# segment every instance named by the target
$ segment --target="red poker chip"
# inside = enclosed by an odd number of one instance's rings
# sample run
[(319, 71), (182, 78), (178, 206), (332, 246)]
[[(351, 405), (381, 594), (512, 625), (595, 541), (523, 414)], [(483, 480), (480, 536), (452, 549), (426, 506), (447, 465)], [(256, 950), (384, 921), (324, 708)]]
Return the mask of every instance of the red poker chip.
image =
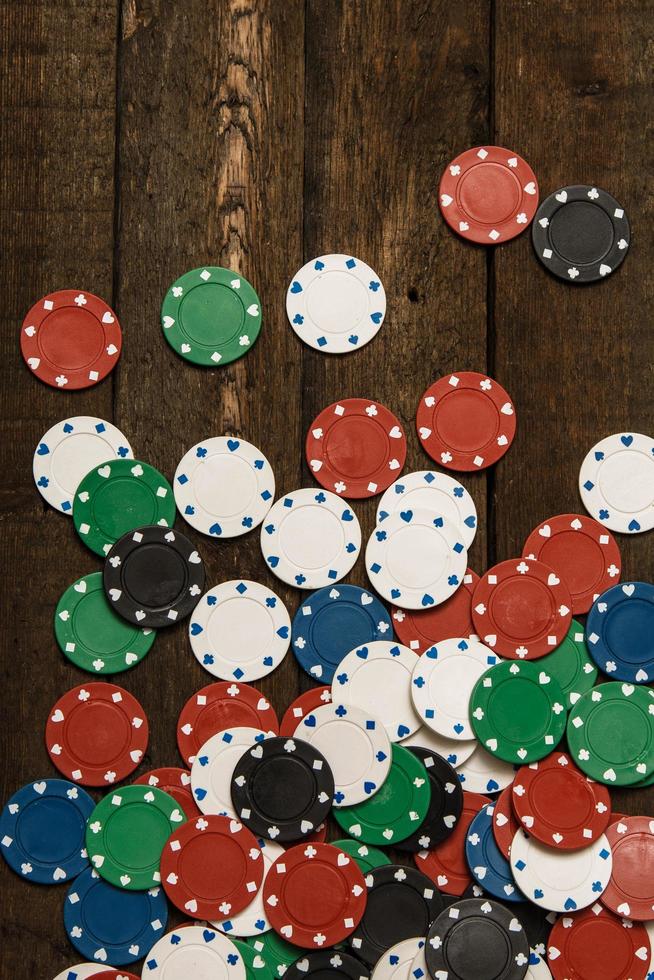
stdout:
[(554, 752), (543, 760), (521, 767), (515, 777), (512, 789), (512, 805), (520, 824), (529, 834), (548, 846), (561, 850), (575, 850), (587, 847), (604, 833), (611, 819), (611, 803), (609, 791), (605, 786), (586, 777), (576, 766), (570, 756), (562, 752)]
[(472, 602), (472, 615), (476, 631), (484, 643), (504, 658), (533, 660), (552, 652), (565, 638), (572, 619), (571, 598), (567, 586), (549, 566), (537, 560), (518, 558), (505, 561), (493, 567), (482, 576), (474, 591)]
[(502, 791), (496, 801), (493, 813), (493, 822), (492, 826), (493, 834), (498, 847), (505, 858), (509, 859), (512, 841), (521, 825), (516, 817), (512, 803), (512, 797), (513, 785), (511, 784)]
[(532, 169), (524, 159), (509, 149), (495, 146), (470, 148), (453, 159), (443, 172), (439, 187), (439, 206), (446, 223), (458, 234), (468, 241), (485, 245), (501, 244), (514, 238), (523, 232), (533, 220), (538, 206), (539, 195), (537, 179)]
[(613, 853), (613, 866), (609, 884), (601, 897), (602, 903), (617, 914), (626, 918), (642, 921), (654, 921), (654, 818), (645, 816), (630, 816), (612, 823), (606, 832)]
[(359, 923), (365, 910), (367, 896), (364, 876), (353, 857), (330, 844), (308, 844), (304, 842), (291, 848), (272, 865), (264, 880), (263, 895), (266, 914), (273, 929), (287, 941), (303, 948), (326, 948), (342, 941), (353, 932)]
[(284, 714), (279, 727), (280, 736), (292, 737), (295, 733), (298, 726), (304, 717), (323, 705), (331, 702), (331, 686), (323, 685), (306, 691), (293, 701)]
[(475, 372), (460, 372), (442, 378), (432, 384), (421, 397), (417, 410), (416, 425), (420, 441), (428, 455), (445, 468), (456, 471), (477, 471), (493, 465), (507, 452), (515, 436), (516, 426), (515, 410), (507, 392), (497, 381)]
[(383, 405), (363, 398), (348, 398), (328, 406), (314, 420), (307, 434), (305, 449), (308, 465), (315, 479), (326, 489), (346, 498), (367, 498), (383, 492), (398, 478), (405, 463), (407, 447), (405, 434), (397, 417)]
[(605, 591), (620, 580), (621, 568), (621, 557), (619, 547), (610, 531), (588, 516), (573, 514), (564, 514), (552, 517), (538, 525), (530, 534), (523, 547), (523, 557), (540, 560), (554, 570), (565, 582), (571, 593), (573, 614), (580, 614), (588, 612), (595, 600)]
[(45, 732), (46, 747), (54, 766), (69, 779), (84, 786), (107, 786), (122, 781), (138, 767), (147, 748), (149, 732), (148, 721), (142, 706), (128, 691), (111, 683), (91, 682), (69, 690), (54, 705), (49, 714)]
[(442, 640), (454, 637), (467, 637), (476, 635), (472, 619), (471, 608), (472, 595), (480, 577), (468, 567), (461, 587), (445, 602), (425, 610), (407, 610), (393, 607), (392, 612), (393, 627), (401, 643), (421, 655), (425, 650)]
[(651, 951), (649, 938), (645, 927), (640, 924), (623, 920), (597, 903), (582, 911), (559, 916), (548, 938), (547, 955), (548, 965), (554, 980), (645, 980), (648, 974)]
[(145, 773), (133, 780), (134, 784), (148, 785), (156, 787), (172, 796), (182, 809), (187, 819), (194, 819), (202, 814), (196, 804), (191, 791), (191, 777), (189, 771), (178, 767), (162, 767)]
[(91, 387), (108, 375), (117, 363), (122, 348), (122, 333), (116, 314), (103, 300), (91, 293), (74, 290), (61, 290), (42, 297), (27, 313), (21, 329), (21, 352), (26, 363), (36, 377), (52, 387), (71, 390)]
[(250, 727), (275, 734), (279, 733), (279, 722), (276, 714), (267, 698), (257, 689), (249, 685), (235, 682), (215, 682), (201, 689), (186, 702), (178, 718), (177, 735), (178, 748), (187, 765), (191, 765), (199, 748), (212, 736), (229, 728)]
[(417, 868), (429, 877), (437, 886), (440, 891), (453, 896), (462, 896), (472, 881), (465, 851), (465, 846), (469, 827), (475, 816), (487, 805), (491, 803), (490, 798), (485, 795), (463, 791), (463, 809), (452, 833), (440, 844), (432, 850), (419, 852), (413, 856)]
[(185, 823), (170, 836), (162, 852), (160, 870), (163, 887), (169, 899), (178, 909), (194, 918), (213, 921), (231, 918), (248, 906), (254, 899), (263, 882), (264, 864), (261, 850), (254, 835), (237, 820), (226, 816), (206, 815)]

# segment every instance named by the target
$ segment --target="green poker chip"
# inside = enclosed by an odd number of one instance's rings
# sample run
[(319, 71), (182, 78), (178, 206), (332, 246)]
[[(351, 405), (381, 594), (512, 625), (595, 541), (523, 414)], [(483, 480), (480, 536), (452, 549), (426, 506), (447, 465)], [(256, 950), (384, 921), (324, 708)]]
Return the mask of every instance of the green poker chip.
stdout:
[(176, 800), (166, 792), (147, 785), (131, 785), (110, 791), (95, 808), (88, 820), (86, 832), (86, 846), (90, 862), (100, 876), (118, 888), (130, 890), (145, 890), (160, 885), (159, 869), (161, 854), (165, 844), (173, 831), (186, 821), (186, 815)]
[(163, 475), (149, 464), (133, 459), (113, 459), (91, 470), (80, 483), (75, 494), (73, 506), (73, 520), (80, 538), (92, 551), (103, 557), (107, 555), (114, 543), (127, 533), (137, 528), (149, 525), (173, 526), (176, 514), (176, 508), (172, 487)]
[(55, 611), (54, 622), (55, 636), (62, 651), (69, 660), (82, 669), (94, 674), (112, 674), (129, 669), (142, 660), (151, 648), (156, 636), (156, 631), (152, 629), (139, 629), (116, 614), (111, 608), (105, 596), (102, 572), (94, 572), (77, 580), (62, 595)]
[(244, 964), (246, 973), (246, 980), (272, 980), (274, 975), (261, 953), (250, 946), (244, 941), (231, 938), (232, 942), (240, 954)]
[(482, 746), (494, 756), (512, 764), (527, 764), (542, 759), (556, 747), (564, 734), (567, 719), (566, 700), (560, 685), (539, 662), (505, 661), (492, 667), (481, 676), (473, 689), (469, 706), (472, 727)]
[(643, 785), (654, 773), (654, 688), (618, 682), (608, 682), (598, 685), (581, 697), (571, 712), (568, 722), (567, 735), (570, 752), (579, 768), (591, 778), (609, 785)]
[(577, 621), (573, 619), (567, 634), (563, 641), (553, 652), (538, 660), (538, 664), (558, 682), (566, 699), (566, 708), (571, 709), (582, 695), (592, 688), (597, 678), (598, 668), (588, 653), (583, 626)]
[(258, 338), (261, 327), (261, 309), (259, 297), (252, 286), (244, 277), (225, 268), (207, 266), (188, 271), (173, 283), (167, 292), (162, 304), (161, 315), (163, 334), (169, 344), (181, 357), (197, 365), (212, 367), (231, 363), (246, 354)]
[(385, 781), (377, 792), (362, 803), (347, 807), (335, 808), (332, 812), (339, 825), (356, 840), (368, 844), (389, 846), (412, 835), (426, 817), (431, 797), (431, 788), (422, 762), (406, 748), (393, 743), (391, 768)]
[(247, 940), (247, 945), (259, 953), (264, 960), (272, 976), (276, 978), (283, 977), (287, 970), (306, 951), (289, 943), (273, 931), (269, 931), (262, 936), (252, 937)]
[(342, 839), (330, 842), (334, 846), (352, 856), (364, 875), (376, 868), (388, 865), (392, 863), (385, 853), (375, 847), (360, 843), (352, 839)]

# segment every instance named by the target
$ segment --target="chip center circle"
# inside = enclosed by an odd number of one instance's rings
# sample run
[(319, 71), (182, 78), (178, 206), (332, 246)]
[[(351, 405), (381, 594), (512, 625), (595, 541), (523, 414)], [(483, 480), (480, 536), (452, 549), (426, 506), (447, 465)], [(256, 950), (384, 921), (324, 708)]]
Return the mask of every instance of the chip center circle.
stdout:
[[(482, 975), (489, 977), (504, 977), (508, 962), (512, 961), (512, 951), (506, 934), (492, 919), (475, 918), (475, 920), (466, 919), (454, 925), (446, 935), (443, 946), (443, 957), (448, 967), (456, 976), (473, 978)], [(474, 932), (469, 928), (474, 920)], [(484, 973), (480, 975), (480, 966)]]
[[(100, 655), (107, 655), (127, 649), (138, 638), (138, 630), (129, 623), (112, 612), (102, 589), (85, 592), (72, 613), (72, 629), (77, 643), (87, 650)], [(101, 622), (102, 628), (98, 628)]]
[(353, 649), (371, 640), (375, 634), (375, 624), (364, 608), (346, 600), (321, 607), (312, 618), (310, 626), (310, 641), (320, 658), (335, 668), (344, 657), (342, 637), (346, 636)]
[(604, 209), (589, 201), (571, 201), (556, 210), (550, 219), (549, 228), (549, 237), (555, 251), (565, 260), (580, 265), (585, 265), (598, 262), (608, 254), (614, 242), (614, 231), (611, 219)]
[(444, 445), (454, 451), (460, 453), (473, 453), (481, 450), (495, 439), (499, 430), (499, 420), (498, 409), (490, 398), (482, 391), (461, 388), (448, 393), (436, 403), (433, 416), (433, 427)]
[(298, 819), (310, 810), (318, 794), (318, 790), (315, 777), (304, 761), (296, 757), (290, 755), (281, 757), (272, 756), (263, 760), (255, 769), (250, 781), (250, 791), (257, 810), (267, 819), (286, 822)]
[(191, 342), (202, 347), (214, 349), (225, 346), (240, 334), (244, 324), (245, 314), (242, 302), (234, 289), (229, 286), (216, 282), (206, 282), (195, 286), (185, 293), (179, 306), (178, 321), (183, 332)]
[(468, 719), (470, 694), (480, 675), (480, 662), (472, 657), (463, 654), (447, 657), (437, 663), (437, 667), (429, 675), (427, 686), (429, 702), (435, 706), (438, 714), (450, 719)]
[(449, 567), (449, 548), (436, 527), (418, 524), (399, 528), (389, 539), (386, 554), (387, 567), (392, 579), (409, 589), (422, 589), (441, 579)]
[(651, 905), (652, 885), (654, 878), (654, 848), (652, 844), (652, 836), (645, 833), (632, 833), (613, 844), (613, 859), (612, 884), (633, 902), (637, 901)]
[(206, 902), (215, 900), (219, 897), (228, 897), (238, 891), (247, 876), (247, 861), (239, 843), (226, 834), (217, 834), (206, 830), (185, 842), (179, 855), (178, 874), (186, 890), (198, 899)]
[(55, 447), (50, 456), (50, 462), (52, 478), (56, 484), (72, 496), (86, 474), (108, 460), (114, 459), (115, 454), (108, 442), (99, 435), (81, 432), (72, 433), (65, 438)]
[(151, 868), (158, 868), (161, 851), (171, 832), (170, 823), (162, 812), (153, 804), (123, 801), (109, 816), (105, 822), (101, 836), (103, 846), (109, 858), (120, 867), (133, 871), (141, 871)]
[(333, 565), (344, 550), (344, 537), (340, 522), (337, 516), (322, 506), (316, 504), (303, 506), (291, 511), (281, 524), (279, 532), (280, 547), (289, 562), (294, 568), (314, 570)]
[(624, 663), (637, 665), (650, 663), (654, 658), (654, 601), (632, 598), (614, 606), (605, 614), (602, 635), (606, 647)]
[(528, 793), (528, 798), (536, 816), (548, 825), (566, 831), (581, 827), (587, 827), (593, 818), (595, 807), (595, 798), (592, 790), (586, 780), (580, 777), (576, 771), (570, 771), (559, 765), (556, 769), (540, 770), (536, 775)]
[(628, 976), (633, 964), (633, 947), (629, 929), (625, 929), (620, 922), (612, 928), (607, 928), (607, 920), (601, 917), (595, 920), (590, 919), (576, 925), (564, 947), (565, 959), (573, 975), (581, 977), (602, 975), (614, 977)]
[(620, 765), (634, 765), (649, 749), (652, 739), (651, 726), (648, 718), (638, 705), (625, 699), (600, 701), (587, 719), (585, 724), (587, 745), (592, 752), (605, 762)]
[(186, 566), (181, 556), (173, 549), (156, 542), (142, 545), (134, 550), (124, 559), (122, 567), (122, 581), (125, 589), (130, 595), (135, 603), (145, 605), (152, 609), (162, 609), (174, 606), (183, 592), (186, 584)]
[(112, 703), (101, 701), (83, 701), (71, 711), (65, 723), (64, 737), (71, 756), (80, 763), (89, 765), (96, 769), (110, 765), (126, 751), (131, 741), (131, 727), (129, 719), (121, 708)]
[(549, 731), (553, 714), (548, 696), (540, 686), (527, 678), (515, 675), (508, 680), (491, 689), (486, 710), (486, 714), (498, 737), (516, 743), (525, 742), (530, 745), (537, 743)]
[(313, 859), (298, 865), (287, 872), (283, 882), (282, 901), (290, 917), (308, 928), (328, 927), (342, 916), (348, 905), (349, 889), (342, 873), (336, 868), (324, 862)]
[(114, 888), (99, 878), (90, 888), (84, 898), (81, 913), (82, 924), (88, 935), (99, 946), (110, 940), (111, 944), (117, 946), (127, 945), (131, 940), (144, 935), (150, 927), (151, 909), (147, 892), (121, 890), (120, 901), (116, 900)]
[(91, 501), (93, 516), (100, 534), (115, 541), (137, 525), (143, 526), (156, 523), (157, 513), (157, 501), (148, 484), (134, 476), (114, 476), (101, 483), (92, 495)]
[(81, 370), (88, 367), (98, 360), (102, 352), (105, 340), (104, 330), (102, 325), (92, 313), (80, 307), (61, 307), (50, 312), (42, 322), (38, 332), (38, 343), (43, 356), (55, 367), (70, 371)]
[(234, 597), (219, 603), (211, 612), (206, 629), (210, 648), (226, 658), (231, 663), (250, 663), (262, 657), (270, 647), (275, 636), (272, 616), (261, 603), (247, 597)]
[(36, 862), (53, 866), (70, 860), (83, 846), (85, 827), (85, 821), (80, 811), (65, 798), (53, 796), (34, 800), (25, 807), (20, 814), (16, 826), (15, 834), (21, 850)]
[(589, 535), (571, 530), (555, 534), (546, 541), (538, 555), (538, 559), (554, 569), (560, 569), (572, 594), (577, 595), (590, 591), (602, 580), (606, 567), (605, 557), (600, 544)]
[(474, 166), (461, 176), (457, 186), (457, 196), (460, 209), (475, 222), (490, 225), (502, 224), (516, 214), (522, 198), (521, 186), (516, 176), (506, 167), (498, 163), (484, 162)]
[(384, 468), (389, 454), (389, 440), (381, 425), (372, 418), (346, 415), (334, 423), (326, 432), (323, 441), (323, 451), (334, 473), (343, 475), (345, 479), (361, 479), (372, 476)]
[(526, 641), (541, 636), (553, 623), (555, 615), (555, 605), (551, 592), (545, 584), (534, 578), (515, 575), (499, 583), (493, 590), (489, 603), (490, 614), (499, 631), (514, 640)]
[(164, 980), (174, 980), (181, 977), (188, 977), (194, 980), (229, 980), (231, 970), (218, 950), (204, 944), (197, 943), (180, 947), (167, 947), (173, 950), (166, 955), (165, 961), (161, 966), (160, 977)]
[(602, 496), (609, 506), (623, 513), (634, 514), (645, 510), (654, 504), (654, 456), (643, 452), (626, 450), (612, 454), (604, 459), (599, 470), (598, 481)]
[[(365, 731), (357, 724), (348, 721), (347, 717), (334, 719), (316, 729), (311, 736), (311, 745), (323, 755), (332, 768), (338, 772), (338, 785), (345, 793), (368, 774), (373, 764), (373, 746)], [(297, 735), (302, 738), (302, 728)]]
[(313, 279), (306, 290), (306, 305), (308, 316), (318, 330), (326, 334), (342, 334), (356, 329), (366, 314), (368, 307), (368, 294), (364, 284), (355, 276), (342, 270), (329, 270)]

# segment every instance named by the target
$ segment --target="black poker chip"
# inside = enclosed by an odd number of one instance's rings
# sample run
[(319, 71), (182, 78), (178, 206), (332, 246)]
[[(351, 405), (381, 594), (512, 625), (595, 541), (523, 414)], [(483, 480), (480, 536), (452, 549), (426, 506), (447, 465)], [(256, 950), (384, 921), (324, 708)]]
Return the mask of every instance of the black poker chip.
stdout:
[(526, 933), (518, 917), (503, 905), (490, 898), (462, 900), (451, 905), (439, 915), (428, 930), (425, 951), (427, 966), (432, 977), (447, 977), (451, 980), (477, 980), (481, 977), (492, 977), (496, 980), (523, 980), (529, 967), (530, 948)]
[(334, 781), (331, 769), (323, 755), (308, 743), (298, 738), (272, 737), (258, 743), (244, 753), (234, 769), (231, 786), (232, 801), (239, 819), (257, 836), (283, 843), (302, 840), (313, 833), (325, 820), (331, 808), (334, 791)]
[(453, 767), (439, 755), (423, 748), (410, 746), (409, 751), (421, 761), (425, 767), (430, 782), (431, 792), (430, 802), (426, 817), (413, 834), (395, 845), (397, 849), (415, 853), (422, 850), (429, 850), (445, 840), (453, 831), (462, 812), (463, 806), (463, 789), (457, 774)]
[(503, 904), (512, 914), (518, 918), (526, 933), (530, 948), (540, 955), (545, 956), (550, 933), (558, 917), (557, 913), (549, 911), (528, 901), (513, 902), (509, 903), (496, 898), (492, 898), (477, 882), (473, 882), (463, 893), (460, 897), (443, 895), (446, 906), (454, 904), (468, 898), (481, 898), (488, 897), (495, 904)]
[(395, 865), (386, 865), (372, 870), (366, 875), (367, 897), (366, 910), (357, 928), (348, 939), (353, 952), (368, 964), (374, 966), (387, 949), (407, 939), (417, 936), (425, 936), (431, 923), (443, 909), (443, 899), (438, 889), (428, 877), (416, 869)]
[(606, 278), (622, 263), (628, 251), (630, 240), (629, 222), (624, 208), (606, 191), (590, 185), (576, 185), (561, 188), (548, 196), (539, 207), (532, 225), (532, 241), (538, 258), (551, 273), (567, 282), (577, 284), (593, 282)]
[(116, 542), (107, 555), (103, 575), (104, 588), (112, 608), (125, 619), (143, 628), (160, 628), (172, 625), (189, 615), (201, 597), (205, 580), (204, 563), (194, 544), (183, 533), (157, 524), (138, 528), (127, 533)]
[(371, 975), (368, 967), (355, 957), (341, 950), (331, 949), (307, 953), (286, 969), (285, 980), (332, 980), (332, 978), (340, 977), (346, 980), (369, 980)]

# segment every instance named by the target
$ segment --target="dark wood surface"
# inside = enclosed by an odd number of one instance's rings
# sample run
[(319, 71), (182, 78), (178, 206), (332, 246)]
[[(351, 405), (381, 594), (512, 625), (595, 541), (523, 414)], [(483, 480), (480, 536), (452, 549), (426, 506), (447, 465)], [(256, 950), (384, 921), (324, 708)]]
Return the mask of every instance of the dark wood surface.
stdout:
[[(88, 678), (62, 657), (52, 635), (53, 608), (67, 584), (100, 564), (77, 540), (71, 521), (45, 506), (33, 484), (30, 458), (42, 432), (66, 415), (93, 414), (117, 422), (138, 454), (171, 477), (182, 453), (202, 437), (233, 432), (261, 446), (273, 463), (280, 492), (311, 484), (302, 453), (304, 433), (315, 413), (338, 397), (376, 397), (399, 415), (409, 435), (408, 470), (427, 465), (413, 428), (417, 400), (430, 381), (451, 370), (487, 370), (508, 388), (518, 409), (518, 434), (511, 452), (492, 472), (465, 478), (480, 511), (480, 528), (470, 559), (475, 570), (516, 554), (531, 527), (551, 514), (581, 509), (576, 486), (580, 461), (596, 439), (624, 428), (651, 432), (654, 339), (651, 324), (651, 82), (653, 5), (646, 1), (521, 0), (123, 0), (6, 0), (0, 6), (2, 130), (2, 467), (1, 801), (34, 776), (55, 775), (42, 742), (47, 710), (62, 692)], [(468, 146), (486, 142), (513, 147), (535, 167), (543, 195), (564, 183), (597, 182), (623, 202), (633, 222), (633, 246), (621, 272), (594, 288), (570, 288), (549, 277), (532, 254), (529, 234), (493, 251), (468, 246), (450, 233), (438, 215), (437, 184), (447, 159)], [(32, 302), (49, 290), (86, 287), (111, 301), (121, 318), (126, 346), (116, 372), (85, 394), (53, 391), (29, 376), (18, 349), (19, 322)], [(262, 337), (247, 358), (220, 370), (196, 369), (177, 358), (161, 338), (159, 307), (164, 290), (182, 271), (204, 263), (227, 265), (253, 281), (265, 310)], [(388, 294), (388, 316), (374, 343), (344, 358), (324, 356), (301, 345), (286, 322), (284, 299), (289, 277), (315, 254), (343, 250), (360, 256), (378, 270)], [(65, 889), (30, 886), (0, 867), (1, 912), (0, 977), (48, 979), (80, 958), (67, 942), (60, 917)], [(179, 762), (175, 738), (177, 712), (192, 692), (210, 680), (191, 655), (184, 626), (163, 632), (143, 664), (116, 679), (141, 700), (151, 721), (151, 741), (142, 769)], [(199, 541), (211, 585), (238, 574), (279, 586), (263, 565), (256, 533), (230, 542)], [(279, 712), (309, 683), (289, 656), (281, 668), (260, 684)], [(626, 575), (651, 580), (654, 575), (654, 537), (650, 534), (621, 540)], [(654, 790), (615, 792), (617, 805), (629, 812), (653, 812)], [(375, 502), (355, 505), (366, 535), (372, 527)], [(281, 587), (293, 612), (301, 596)], [(365, 583), (361, 561), (349, 580)]]

